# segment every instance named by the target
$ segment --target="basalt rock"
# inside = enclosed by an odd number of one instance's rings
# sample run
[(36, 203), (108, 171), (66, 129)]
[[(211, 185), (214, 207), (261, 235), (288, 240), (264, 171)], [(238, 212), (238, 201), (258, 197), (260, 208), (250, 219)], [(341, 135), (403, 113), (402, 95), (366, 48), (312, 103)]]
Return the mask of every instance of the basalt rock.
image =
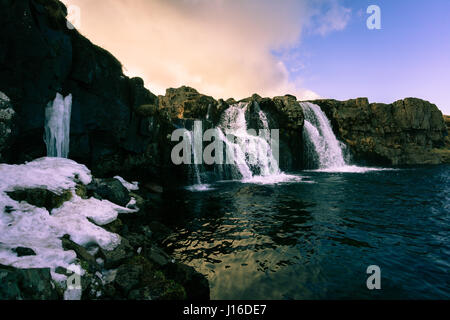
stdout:
[(442, 114), (436, 106), (426, 101), (414, 98), (408, 98), (397, 101), (391, 104), (369, 103), (367, 98), (360, 98), (346, 101), (326, 100), (315, 100), (314, 103), (320, 106), (332, 123), (333, 129), (338, 138), (349, 146), (355, 161), (365, 163), (377, 165), (395, 165), (436, 164), (445, 161), (435, 150), (445, 148), (445, 139), (447, 135), (447, 129)]
[[(214, 99), (215, 98), (198, 93), (198, 91), (189, 87), (183, 86), (176, 89), (172, 88), (166, 89), (166, 96), (159, 96), (159, 108), (168, 110), (171, 118), (176, 119), (190, 118), (203, 119), (210, 117), (217, 120), (219, 102)], [(221, 100), (222, 108), (225, 103)]]
[(55, 99), (56, 93), (73, 94), (70, 135), (70, 158), (89, 166), (98, 177), (107, 177), (119, 173), (124, 176), (138, 176), (142, 179), (164, 180), (160, 177), (171, 170), (170, 161), (159, 154), (168, 154), (163, 150), (167, 145), (167, 136), (175, 128), (167, 121), (169, 117), (163, 112), (139, 112), (142, 105), (159, 107), (158, 98), (144, 87), (143, 79), (129, 78), (122, 73), (122, 64), (107, 51), (93, 44), (75, 29), (69, 28), (66, 21), (67, 9), (59, 0), (1, 0), (0, 5), (0, 25), (2, 29), (0, 36), (0, 91), (4, 92), (0, 96), (0, 161), (10, 163), (21, 163), (47, 155), (43, 138), (46, 105)]
[(91, 195), (101, 200), (103, 199), (108, 200), (118, 205), (122, 206), (126, 206), (130, 202), (131, 198), (128, 191), (122, 184), (119, 180), (113, 178), (107, 179), (95, 179), (87, 186), (88, 195), (92, 194)]
[(16, 269), (11, 267), (0, 265), (0, 300), (56, 300), (61, 298), (60, 293), (54, 288), (56, 287), (51, 277), (50, 269)]

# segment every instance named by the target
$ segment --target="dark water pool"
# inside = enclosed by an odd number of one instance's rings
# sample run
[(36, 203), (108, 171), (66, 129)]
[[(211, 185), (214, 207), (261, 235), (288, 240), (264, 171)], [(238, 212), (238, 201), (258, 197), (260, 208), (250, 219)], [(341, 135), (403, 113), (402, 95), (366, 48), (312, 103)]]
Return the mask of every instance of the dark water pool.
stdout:
[[(252, 184), (237, 182), (223, 182), (212, 185), (213, 190), (202, 192), (183, 190), (175, 197), (170, 197), (165, 204), (165, 221), (178, 232), (165, 243), (174, 256), (207, 276), (210, 282), (211, 299), (450, 299), (450, 165), (399, 170), (352, 173), (299, 172), (295, 174), (304, 177), (303, 182), (284, 183), (272, 185)], [(378, 265), (381, 269), (381, 290), (369, 291), (366, 285), (368, 265)]]

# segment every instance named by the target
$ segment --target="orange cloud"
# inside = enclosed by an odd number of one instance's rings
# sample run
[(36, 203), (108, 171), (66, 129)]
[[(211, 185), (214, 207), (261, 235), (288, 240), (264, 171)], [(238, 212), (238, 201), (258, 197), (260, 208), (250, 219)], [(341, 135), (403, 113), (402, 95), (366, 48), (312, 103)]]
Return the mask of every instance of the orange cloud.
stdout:
[[(125, 65), (127, 75), (142, 77), (150, 90), (158, 94), (163, 94), (166, 88), (188, 85), (217, 98), (233, 97), (237, 99), (256, 93), (266, 96), (280, 95), (288, 93), (296, 95), (300, 98), (312, 98), (318, 96), (313, 92), (302, 87), (301, 80), (293, 81), (289, 79), (289, 72), (283, 62), (272, 54), (272, 50), (278, 50), (300, 45), (302, 31), (314, 13), (317, 14), (310, 1), (292, 0), (271, 1), (267, 0), (97, 0), (65, 0), (65, 4), (79, 6), (81, 10), (81, 22), (80, 31), (95, 43), (110, 51)], [(325, 14), (322, 28), (334, 29), (334, 21), (340, 21), (335, 27), (342, 29), (345, 21), (333, 15), (330, 23)], [(332, 9), (339, 14), (339, 6)]]

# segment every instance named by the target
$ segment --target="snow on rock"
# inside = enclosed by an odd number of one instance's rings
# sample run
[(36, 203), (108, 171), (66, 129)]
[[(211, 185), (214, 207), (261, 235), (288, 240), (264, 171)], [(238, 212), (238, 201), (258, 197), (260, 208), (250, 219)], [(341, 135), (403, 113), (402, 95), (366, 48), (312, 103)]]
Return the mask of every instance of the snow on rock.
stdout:
[[(55, 280), (63, 281), (65, 276), (61, 277), (54, 272), (57, 267), (61, 267), (71, 270), (79, 270), (76, 260), (76, 252), (63, 250), (61, 238), (68, 233), (73, 241), (82, 246), (96, 244), (106, 250), (112, 250), (119, 245), (121, 240), (119, 235), (111, 233), (98, 226), (107, 224), (115, 220), (119, 213), (129, 213), (135, 211), (118, 206), (106, 200), (90, 199), (82, 199), (75, 194), (76, 184), (89, 184), (92, 179), (91, 173), (86, 167), (71, 160), (59, 158), (42, 158), (23, 165), (12, 165), (0, 164), (0, 264), (12, 266), (18, 268), (50, 268)], [(46, 209), (36, 207), (25, 202), (19, 202), (10, 198), (6, 193), (19, 189), (30, 189), (33, 188), (43, 188), (58, 194), (71, 189), (73, 195), (72, 199), (50, 213)], [(20, 257), (11, 250), (18, 247), (31, 248), (37, 255)]]
[(4, 93), (0, 91), (0, 101), (2, 100), (6, 102), (10, 102), (10, 100), (8, 96)]
[(121, 177), (119, 176), (115, 176), (114, 178), (120, 181), (125, 188), (129, 191), (134, 191), (139, 190), (138, 182), (131, 182), (133, 183), (128, 182)]

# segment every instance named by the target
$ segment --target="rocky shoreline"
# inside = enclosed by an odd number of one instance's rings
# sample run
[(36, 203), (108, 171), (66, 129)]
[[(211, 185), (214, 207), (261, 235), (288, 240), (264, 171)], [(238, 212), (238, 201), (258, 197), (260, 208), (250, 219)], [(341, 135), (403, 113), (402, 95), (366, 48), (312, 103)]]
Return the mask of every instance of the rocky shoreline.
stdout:
[[(16, 231), (14, 227), (21, 215), (27, 214), (27, 206), (45, 209), (44, 216), (48, 214), (56, 218), (64, 214), (64, 207), (71, 211), (70, 202), (75, 200), (79, 207), (82, 202), (72, 199), (76, 196), (83, 200), (94, 199), (100, 204), (107, 203), (129, 209), (120, 213), (116, 219), (106, 224), (100, 223), (98, 219), (86, 217), (97, 228), (102, 228), (107, 232), (120, 236), (120, 242), (114, 249), (104, 248), (90, 236), (91, 240), (83, 245), (84, 242), (76, 232), (74, 240), (69, 233), (54, 241), (56, 246), (59, 241), (63, 249), (76, 253), (75, 264), (82, 268), (80, 282), (81, 290), (76, 294), (76, 298), (91, 300), (179, 300), (183, 299), (196, 300), (209, 300), (209, 287), (207, 279), (190, 267), (177, 262), (163, 251), (157, 244), (159, 239), (169, 236), (171, 231), (158, 223), (142, 224), (142, 219), (148, 219), (149, 214), (146, 210), (153, 210), (160, 195), (151, 190), (134, 186), (129, 191), (124, 185), (125, 181), (119, 177), (108, 179), (94, 179), (87, 185), (78, 180), (73, 192), (69, 189), (56, 192), (45, 188), (33, 187), (28, 188), (19, 183), (7, 188), (6, 195), (17, 203), (3, 207), (1, 211), (9, 211), (12, 216), (10, 232), (28, 240), (22, 240), (35, 246), (31, 248), (0, 242), (2, 260), (9, 260), (15, 265), (47, 263), (26, 258), (38, 257), (43, 252), (32, 236), (28, 238), (22, 230)], [(16, 268), (0, 265), (0, 300), (67, 299), (73, 298), (68, 290), (66, 277), (73, 275), (75, 271), (60, 266), (49, 268)], [(17, 166), (16, 170), (21, 170), (26, 174), (33, 175), (26, 166)], [(4, 171), (14, 169), (0, 167), (0, 174), (5, 181)], [(51, 161), (44, 159), (39, 159), (27, 165), (42, 161)], [(13, 259), (4, 252), (9, 249)], [(59, 275), (63, 277), (63, 281), (57, 281)], [(52, 169), (62, 168), (56, 164)]]

